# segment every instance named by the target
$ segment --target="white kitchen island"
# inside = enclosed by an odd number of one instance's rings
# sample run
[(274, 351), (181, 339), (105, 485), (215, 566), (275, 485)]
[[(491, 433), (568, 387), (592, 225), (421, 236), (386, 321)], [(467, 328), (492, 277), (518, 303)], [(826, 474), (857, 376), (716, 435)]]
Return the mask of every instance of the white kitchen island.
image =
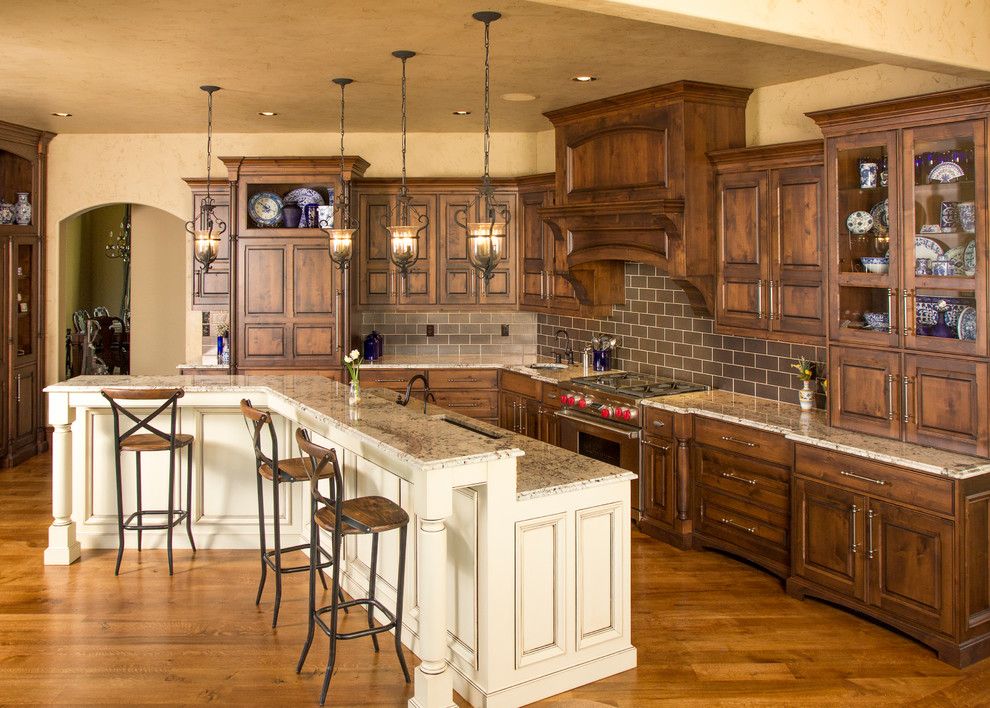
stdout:
[[(348, 497), (376, 493), (396, 501), (409, 513), (415, 532), (409, 534), (403, 640), (420, 659), (411, 706), (453, 706), (453, 688), (475, 706), (519, 706), (635, 667), (637, 654), (630, 637), (630, 472), (434, 407), (424, 413), (422, 402), (399, 407), (390, 392), (366, 391), (360, 406), (348, 406), (346, 387), (322, 377), (275, 376), (135, 377), (79, 377), (47, 388), (49, 419), (53, 427), (53, 516), (45, 564), (71, 564), (88, 548), (115, 548), (117, 543), (112, 417), (100, 387), (182, 387), (186, 393), (180, 401), (180, 431), (194, 435), (192, 530), (201, 554), (213, 549), (257, 549), (258, 540), (257, 501), (253, 449), (238, 406), (242, 397), (276, 413), (282, 457), (299, 455), (292, 442), (295, 427), (304, 427), (339, 450)], [(282, 509), (266, 509), (267, 519), (280, 514), (284, 545), (308, 541), (308, 486), (291, 484)], [(343, 590), (354, 595), (367, 595), (371, 541), (348, 537), (341, 568)], [(398, 534), (384, 534), (380, 553), (377, 593), (388, 606), (395, 602)], [(144, 507), (163, 508), (168, 477), (154, 472), (167, 464), (167, 454), (144, 455)], [(132, 461), (125, 452), (125, 509), (133, 509)], [(164, 532), (145, 532), (144, 548), (164, 547)], [(189, 547), (184, 533), (175, 533), (176, 548)], [(244, 603), (253, 603), (254, 590), (244, 590)], [(127, 548), (137, 548), (129, 534)]]

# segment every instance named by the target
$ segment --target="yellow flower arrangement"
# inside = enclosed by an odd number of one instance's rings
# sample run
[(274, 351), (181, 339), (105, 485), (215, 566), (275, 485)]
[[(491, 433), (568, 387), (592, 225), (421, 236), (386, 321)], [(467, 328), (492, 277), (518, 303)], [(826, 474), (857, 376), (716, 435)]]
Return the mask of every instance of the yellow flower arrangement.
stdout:
[(798, 371), (799, 379), (803, 381), (810, 381), (815, 378), (814, 371), (815, 364), (802, 357), (790, 366)]

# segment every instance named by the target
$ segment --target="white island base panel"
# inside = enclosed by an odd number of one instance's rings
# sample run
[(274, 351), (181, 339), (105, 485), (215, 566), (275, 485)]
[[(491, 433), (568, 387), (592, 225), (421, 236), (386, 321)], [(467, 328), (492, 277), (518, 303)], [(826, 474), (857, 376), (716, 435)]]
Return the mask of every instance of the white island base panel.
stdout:
[[(367, 409), (353, 413), (355, 428), (262, 385), (197, 392), (189, 387), (180, 402), (180, 431), (193, 434), (193, 533), (198, 549), (258, 549), (257, 476), (250, 439), (238, 406), (243, 397), (275, 412), (282, 457), (299, 455), (292, 436), (300, 425), (339, 450), (348, 496), (377, 494), (398, 502), (410, 515), (402, 641), (421, 659), (409, 705), (424, 708), (453, 707), (452, 688), (475, 706), (516, 707), (636, 667), (636, 650), (630, 642), (630, 485), (625, 477), (554, 493), (516, 498), (517, 449), (424, 464), (368, 439), (358, 422)], [(53, 426), (53, 516), (45, 564), (69, 564), (80, 557), (80, 548), (117, 548), (112, 415), (97, 389), (63, 385), (49, 388), (49, 415)], [(283, 546), (308, 541), (308, 484), (283, 485), (281, 518)], [(366, 596), (370, 569), (370, 537), (347, 537), (340, 584), (351, 596)], [(143, 508), (166, 508), (167, 454), (143, 455)], [(398, 561), (398, 532), (388, 532), (380, 540), (377, 595), (394, 608)], [(135, 509), (133, 454), (124, 453), (124, 507)], [(271, 485), (264, 483), (268, 544), (271, 549), (273, 503)], [(145, 531), (144, 548), (164, 548), (164, 532)], [(123, 565), (136, 551), (136, 532), (128, 532)], [(184, 528), (174, 529), (174, 548), (189, 548)], [(431, 426), (453, 427), (423, 415), (423, 435), (431, 435)], [(253, 603), (254, 589), (244, 589), (243, 602)], [(184, 500), (185, 457), (181, 458)], [(458, 436), (477, 434), (455, 429)]]

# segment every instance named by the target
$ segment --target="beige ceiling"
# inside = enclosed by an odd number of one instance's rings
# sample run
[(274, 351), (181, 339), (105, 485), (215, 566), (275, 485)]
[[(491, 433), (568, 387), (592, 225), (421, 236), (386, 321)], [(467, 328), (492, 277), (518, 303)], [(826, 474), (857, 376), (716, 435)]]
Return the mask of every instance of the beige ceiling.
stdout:
[[(461, 0), (377, 0), (373, 2), (234, 0), (37, 0), (5, 4), (0, 23), (0, 119), (61, 132), (94, 133), (199, 132), (205, 127), (205, 97), (197, 86), (214, 82), (225, 89), (216, 98), (216, 129), (221, 132), (309, 132), (337, 130), (337, 96), (328, 79), (348, 75), (357, 81), (348, 91), (348, 129), (358, 131), (396, 131), (400, 62), (389, 55), (393, 49), (412, 49), (420, 54), (409, 61), (409, 131), (479, 131), (482, 99), (482, 25), (470, 19), (474, 10), (501, 10), (504, 19), (492, 25), (493, 131), (534, 131), (550, 127), (542, 112), (681, 78), (752, 87), (791, 81), (863, 65), (851, 59), (516, 0), (465, 2)], [(509, 103), (498, 96), (521, 92), (537, 95), (535, 102)], [(597, 75), (601, 80), (584, 85), (569, 80), (580, 72)], [(474, 111), (468, 118), (451, 115), (458, 108)], [(69, 119), (52, 118), (55, 110), (73, 113)], [(278, 118), (258, 117), (262, 110), (278, 111)]]

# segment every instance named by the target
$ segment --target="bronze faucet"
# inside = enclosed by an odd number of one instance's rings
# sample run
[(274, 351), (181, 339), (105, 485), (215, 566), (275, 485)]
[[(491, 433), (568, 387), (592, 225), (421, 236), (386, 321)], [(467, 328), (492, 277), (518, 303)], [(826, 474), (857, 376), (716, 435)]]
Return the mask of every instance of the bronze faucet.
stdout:
[(430, 389), (427, 379), (423, 374), (415, 374), (408, 382), (404, 394), (397, 395), (396, 403), (402, 406), (406, 406), (410, 400), (413, 386), (416, 381), (420, 379), (423, 383), (424, 393), (424, 402), (423, 411), (426, 415), (429, 401), (436, 402), (436, 398)]

